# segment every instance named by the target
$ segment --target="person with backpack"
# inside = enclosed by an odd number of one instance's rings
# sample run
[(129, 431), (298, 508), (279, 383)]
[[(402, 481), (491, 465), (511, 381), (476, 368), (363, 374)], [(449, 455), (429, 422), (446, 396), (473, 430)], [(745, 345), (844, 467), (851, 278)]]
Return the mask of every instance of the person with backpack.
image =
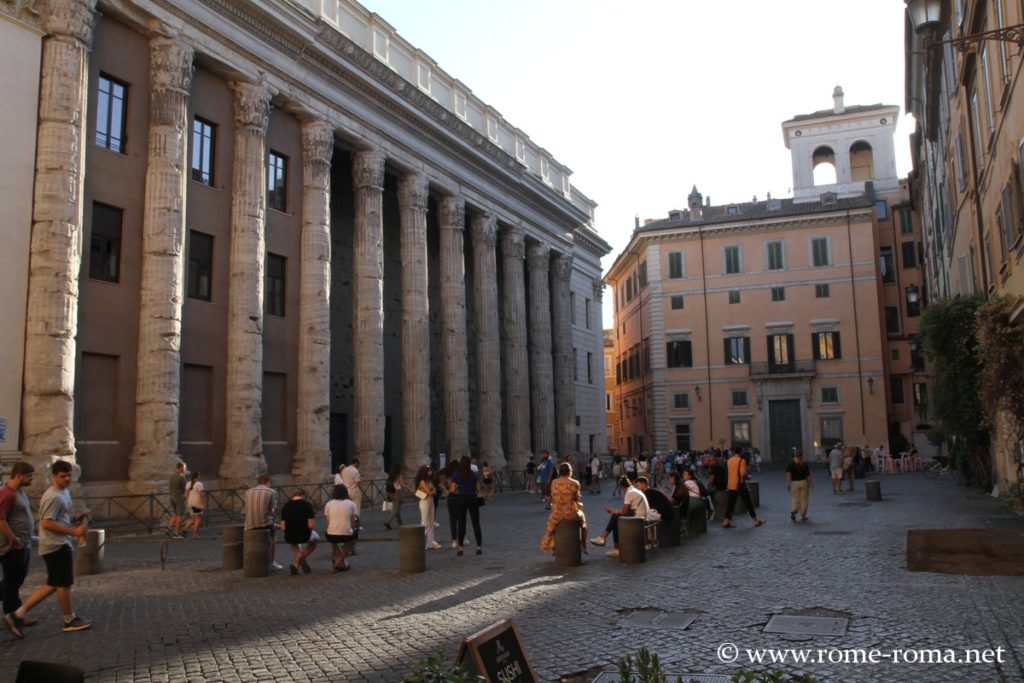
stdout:
[(703, 502), (706, 513), (706, 519), (710, 520), (714, 513), (714, 508), (710, 493), (705, 485), (700, 480), (696, 478), (691, 470), (688, 469), (683, 471), (683, 486), (685, 487), (690, 498), (690, 504), (697, 504), (696, 499)]

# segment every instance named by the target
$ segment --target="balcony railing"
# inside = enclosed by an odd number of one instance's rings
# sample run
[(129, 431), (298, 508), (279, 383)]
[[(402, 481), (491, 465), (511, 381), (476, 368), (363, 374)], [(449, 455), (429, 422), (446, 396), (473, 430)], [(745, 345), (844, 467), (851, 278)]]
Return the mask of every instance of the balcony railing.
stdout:
[(813, 360), (797, 360), (787, 364), (780, 364), (765, 362), (749, 363), (750, 377), (812, 376), (816, 374), (815, 363)]

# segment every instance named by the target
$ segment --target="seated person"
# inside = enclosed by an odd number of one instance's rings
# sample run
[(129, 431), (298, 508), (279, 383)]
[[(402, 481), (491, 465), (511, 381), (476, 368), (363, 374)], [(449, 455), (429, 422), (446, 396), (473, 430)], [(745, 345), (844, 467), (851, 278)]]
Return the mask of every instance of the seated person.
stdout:
[(639, 477), (635, 483), (635, 487), (643, 493), (648, 503), (649, 511), (647, 518), (648, 521), (661, 521), (668, 522), (672, 521), (674, 514), (672, 503), (666, 495), (658, 489), (651, 487), (648, 481), (645, 477)]
[(714, 509), (709, 492), (705, 486), (695, 477), (692, 471), (686, 470), (683, 474), (683, 483), (692, 504), (697, 504), (698, 501), (702, 501), (708, 514), (709, 520)]
[(619, 557), (619, 538), (618, 521), (620, 517), (627, 516), (639, 517), (645, 519), (649, 516), (650, 508), (644, 495), (640, 490), (633, 486), (628, 477), (622, 476), (617, 485), (625, 490), (623, 507), (621, 509), (605, 508), (610, 517), (605, 529), (599, 536), (591, 540), (593, 544), (604, 547), (609, 532), (613, 537), (613, 549), (606, 554), (610, 557)]

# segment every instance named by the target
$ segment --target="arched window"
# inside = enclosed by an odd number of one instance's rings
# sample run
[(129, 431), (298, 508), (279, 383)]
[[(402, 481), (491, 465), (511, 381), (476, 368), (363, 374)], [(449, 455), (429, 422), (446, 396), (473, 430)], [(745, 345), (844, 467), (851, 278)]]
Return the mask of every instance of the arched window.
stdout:
[(837, 180), (837, 175), (835, 163), (835, 153), (829, 146), (821, 146), (814, 151), (812, 158), (813, 177), (815, 186), (830, 185), (836, 184)]
[(859, 141), (851, 145), (850, 152), (851, 177), (854, 182), (861, 181), (868, 181), (874, 179), (873, 164), (873, 154), (871, 146), (867, 142)]

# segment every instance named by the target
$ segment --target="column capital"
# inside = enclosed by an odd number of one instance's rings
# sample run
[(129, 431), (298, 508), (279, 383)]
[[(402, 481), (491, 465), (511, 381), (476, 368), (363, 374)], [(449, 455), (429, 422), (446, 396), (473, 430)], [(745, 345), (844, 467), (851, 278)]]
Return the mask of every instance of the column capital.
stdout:
[(474, 214), (471, 221), (471, 232), (474, 243), (493, 248), (496, 244), (497, 230), (497, 220), (494, 214), (488, 213), (482, 214)]
[(571, 276), (573, 259), (572, 255), (564, 254), (558, 254), (553, 260), (552, 269), (555, 280), (566, 284)]
[(504, 229), (501, 233), (502, 247), (503, 255), (508, 258), (522, 259), (525, 255), (525, 231), (521, 228), (516, 226)]
[(82, 42), (87, 45), (91, 44), (92, 35), (96, 16), (95, 10), (96, 0), (48, 0), (43, 19), (43, 27), (46, 34), (69, 36)]
[(302, 123), (302, 141), (303, 157), (308, 160), (319, 161), (330, 163), (333, 154), (334, 140), (334, 131), (332, 126), (325, 121), (318, 119), (310, 119)]
[(150, 82), (152, 90), (173, 90), (185, 95), (189, 94), (193, 72), (193, 59), (194, 51), (192, 47), (178, 40), (160, 36), (150, 40)]
[(599, 277), (595, 277), (592, 281), (593, 292), (595, 300), (599, 302), (603, 299), (604, 284), (603, 279)]
[(370, 188), (375, 188), (383, 190), (385, 174), (385, 166), (386, 158), (383, 153), (378, 150), (360, 150), (353, 155), (353, 189)]
[(451, 229), (464, 230), (465, 210), (465, 201), (461, 196), (447, 195), (441, 198), (439, 208), (441, 229)]
[(429, 191), (428, 181), (426, 175), (422, 173), (417, 172), (404, 175), (399, 179), (398, 187), (399, 201), (400, 206), (415, 209), (426, 210), (427, 206)]
[(268, 90), (261, 86), (243, 82), (235, 82), (230, 85), (235, 92), (234, 105), (234, 115), (236, 127), (251, 127), (258, 128), (262, 131), (266, 131), (269, 122), (270, 106), (270, 94)]
[(527, 246), (527, 256), (528, 266), (530, 270), (549, 270), (550, 266), (550, 248), (547, 244), (538, 242), (530, 242)]

